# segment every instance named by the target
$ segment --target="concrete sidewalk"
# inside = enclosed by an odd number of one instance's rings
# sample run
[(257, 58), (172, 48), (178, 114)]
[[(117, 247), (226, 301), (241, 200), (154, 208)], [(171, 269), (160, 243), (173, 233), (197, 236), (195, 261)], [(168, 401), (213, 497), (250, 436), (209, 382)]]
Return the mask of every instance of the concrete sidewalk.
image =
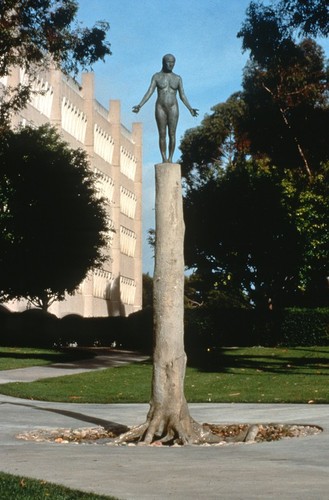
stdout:
[(129, 363), (138, 362), (149, 359), (149, 356), (145, 356), (135, 352), (127, 351), (114, 350), (106, 355), (96, 355), (92, 358), (70, 361), (72, 362), (59, 363), (43, 366), (38, 366), (9, 370), (0, 371), (0, 384), (3, 384), (11, 382), (31, 382), (39, 379), (78, 374), (80, 373), (104, 369)]
[(104, 425), (114, 422), (127, 425), (133, 425), (144, 422), (149, 405), (92, 405), (50, 403), (22, 400), (0, 395), (0, 469), (5, 472), (41, 479), (88, 491), (115, 496), (123, 500), (201, 500), (239, 500), (259, 499), (324, 500), (329, 498), (329, 405), (199, 404), (190, 404), (191, 415), (200, 422), (221, 423), (267, 423), (271, 422), (286, 423), (316, 424), (324, 428), (324, 432), (313, 437), (296, 438), (261, 444), (245, 444), (203, 447), (189, 446), (176, 448), (156, 447), (110, 447), (98, 444), (60, 444), (17, 440), (15, 436), (19, 433), (37, 429), (76, 428)]
[[(176, 448), (127, 446), (114, 447), (98, 444), (62, 444), (16, 440), (17, 434), (40, 429), (74, 428), (104, 426), (115, 423), (131, 426), (144, 422), (148, 411), (148, 405), (114, 404), (102, 405), (70, 403), (50, 403), (17, 399), (0, 394), (0, 471), (45, 480), (81, 490), (116, 496), (121, 500), (250, 500), (254, 499), (307, 500), (325, 500), (329, 498), (329, 405), (237, 404), (189, 404), (191, 414), (198, 422), (219, 423), (281, 423), (314, 424), (322, 427), (325, 431), (315, 436), (289, 439), (261, 444), (242, 444), (204, 447), (190, 446)], [(144, 359), (134, 353), (117, 353), (113, 356), (98, 356), (92, 359), (61, 365), (55, 365), (0, 372), (0, 383), (15, 381), (26, 381), (93, 370)]]

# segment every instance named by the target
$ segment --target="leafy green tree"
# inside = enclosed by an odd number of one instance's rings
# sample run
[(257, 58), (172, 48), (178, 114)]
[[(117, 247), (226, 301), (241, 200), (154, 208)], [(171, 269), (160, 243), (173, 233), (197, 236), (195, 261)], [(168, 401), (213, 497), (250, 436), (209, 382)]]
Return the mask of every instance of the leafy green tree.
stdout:
[(251, 308), (250, 302), (248, 300), (248, 296), (242, 292), (240, 287), (233, 287), (230, 281), (231, 276), (227, 275), (226, 279), (223, 278), (220, 282), (216, 281), (216, 277), (212, 274), (203, 276), (195, 272), (185, 278), (185, 307), (190, 309), (197, 308), (204, 306), (209, 307), (215, 307), (221, 309)]
[(242, 118), (240, 127), (248, 136), (250, 143), (250, 151), (255, 155), (269, 157), (278, 166), (285, 168), (303, 168), (311, 178), (321, 161), (327, 161), (329, 156), (325, 131), (329, 124), (329, 102), (328, 98), (329, 76), (323, 49), (309, 38), (296, 45), (291, 40), (279, 43), (273, 41), (273, 47), (264, 47), (260, 36), (257, 40), (248, 39), (248, 47), (251, 47), (251, 59), (244, 72), (243, 87), (243, 96), (246, 112)]
[[(206, 117), (199, 127), (186, 133), (181, 144), (183, 172), (186, 178), (185, 212), (186, 224), (186, 262), (202, 279), (204, 297), (230, 290), (233, 294), (239, 292), (257, 306), (267, 306), (269, 301), (277, 306), (297, 303), (319, 305), (329, 293), (324, 284), (328, 275), (328, 210), (327, 175), (329, 155), (327, 136), (329, 121), (329, 107), (328, 94), (329, 82), (327, 64), (322, 48), (310, 39), (300, 41), (299, 35), (327, 35), (316, 8), (325, 9), (328, 17), (327, 2), (296, 2), (292, 0), (282, 0), (265, 6), (260, 2), (251, 2), (247, 12), (247, 17), (238, 36), (242, 38), (243, 48), (250, 51), (250, 60), (244, 72), (243, 90), (223, 105), (214, 106), (212, 115)], [(230, 155), (223, 154), (228, 143)]]
[(281, 182), (281, 177), (277, 169), (271, 168), (264, 162), (247, 161), (226, 170), (222, 169), (218, 177), (195, 189), (190, 189), (185, 196), (185, 218), (186, 222), (185, 257), (188, 266), (195, 269), (209, 285), (209, 290), (229, 291), (237, 296), (239, 291), (241, 297), (247, 294), (250, 302), (259, 307), (264, 307), (270, 302), (280, 305), (296, 290), (298, 269), (300, 262), (299, 235), (287, 209), (282, 202), (284, 192)]
[[(272, 127), (273, 154), (281, 159), (280, 168), (274, 166), (265, 154), (253, 154), (250, 160), (246, 160), (252, 149), (248, 137), (248, 130), (241, 126), (248, 112), (241, 93), (239, 97), (239, 113), (229, 112), (229, 104), (236, 106), (236, 100), (229, 99), (224, 106), (216, 105), (199, 127), (186, 132), (181, 144), (183, 166), (187, 176), (184, 201), (186, 226), (185, 257), (188, 267), (196, 271), (194, 301), (201, 303), (217, 302), (223, 304), (223, 297), (239, 300), (242, 307), (247, 296), (251, 302), (261, 307), (267, 306), (269, 301), (278, 306), (286, 304), (322, 304), (327, 294), (325, 290), (327, 273), (328, 249), (327, 229), (328, 219), (327, 167), (318, 160), (312, 179), (300, 169), (292, 169), (288, 153), (286, 158), (276, 142), (276, 135)], [(225, 122), (222, 118), (222, 110), (231, 117), (230, 156), (220, 155), (221, 141), (225, 142), (227, 136)], [(325, 141), (326, 130), (318, 130), (323, 140), (321, 154), (324, 158), (328, 148)], [(202, 155), (198, 154), (198, 144), (203, 145)], [(310, 157), (318, 153), (310, 149)], [(279, 116), (280, 128), (282, 122)]]
[(275, 59), (279, 54), (280, 58), (284, 52), (289, 53), (294, 47), (299, 36), (310, 36), (314, 38), (318, 36), (328, 36), (329, 32), (329, 12), (327, 0), (272, 0), (269, 4), (265, 5), (260, 1), (251, 1), (246, 12), (246, 18), (238, 35), (242, 40), (243, 50), (250, 50), (252, 59), (257, 60), (260, 64), (267, 65), (273, 58)]
[(150, 307), (154, 306), (153, 305), (153, 279), (148, 273), (144, 274), (143, 275), (143, 296), (142, 300), (143, 308)]
[(279, 17), (284, 20), (285, 24), (288, 29), (296, 30), (304, 35), (319, 36), (328, 36), (329, 32), (329, 9), (327, 0), (309, 0), (305, 1), (295, 0), (280, 0), (277, 5)]
[(0, 5), (0, 78), (9, 74), (13, 66), (18, 66), (24, 71), (26, 76), (25, 81), (14, 88), (6, 88), (0, 97), (0, 124), (8, 124), (10, 114), (24, 108), (32, 94), (32, 88), (33, 82), (39, 70), (54, 65), (60, 68), (67, 74), (76, 75), (79, 70), (88, 70), (97, 60), (104, 60), (105, 56), (111, 54), (110, 46), (106, 39), (109, 24), (104, 21), (99, 21), (91, 28), (82, 27), (76, 23), (78, 4), (77, 0), (1, 0)]
[(54, 300), (63, 300), (65, 293), (73, 293), (90, 270), (101, 265), (104, 260), (102, 249), (107, 244), (107, 218), (103, 200), (98, 198), (95, 190), (93, 175), (89, 169), (86, 153), (81, 150), (71, 150), (54, 129), (48, 126), (43, 126), (38, 129), (25, 128), (16, 132), (8, 131), (0, 136), (0, 291), (2, 300), (25, 298), (46, 310)]
[(292, 39), (291, 34), (282, 23), (282, 17), (279, 16), (274, 6), (270, 5), (264, 6), (261, 2), (255, 1), (251, 1), (246, 12), (246, 18), (237, 36), (242, 38), (242, 46), (243, 50), (249, 50), (251, 58), (264, 66), (270, 65), (272, 60), (276, 60), (278, 56), (282, 58), (284, 54), (289, 54), (295, 45)]
[(241, 93), (234, 93), (226, 102), (218, 104), (212, 108), (212, 113), (203, 119), (200, 126), (186, 131), (180, 145), (181, 155), (180, 162), (182, 166), (182, 173), (187, 184), (194, 185), (205, 182), (214, 175), (216, 176), (218, 170), (223, 165), (232, 165), (237, 159), (245, 154), (247, 147), (244, 134), (237, 130), (238, 124), (244, 114), (245, 105)]
[(259, 307), (291, 305), (324, 305), (328, 299), (327, 277), (329, 273), (329, 249), (328, 240), (329, 200), (328, 164), (321, 164), (310, 182), (308, 175), (299, 171), (274, 167), (268, 160), (242, 160), (235, 165), (217, 168), (217, 175), (201, 183), (187, 185), (184, 201), (186, 227), (185, 250), (185, 260), (188, 267), (195, 270), (198, 277), (194, 301), (208, 303), (216, 301), (219, 305), (225, 297), (239, 300), (242, 307), (247, 295), (250, 302)]
[(311, 182), (305, 175), (297, 175), (296, 172), (287, 171), (282, 183), (284, 190), (284, 202), (288, 209), (290, 218), (293, 222), (299, 235), (302, 252), (301, 264), (298, 270), (298, 287), (296, 297), (297, 304), (307, 306), (327, 306), (329, 299), (329, 288), (328, 284), (329, 268), (329, 236), (328, 232), (329, 212), (329, 163), (321, 165)]

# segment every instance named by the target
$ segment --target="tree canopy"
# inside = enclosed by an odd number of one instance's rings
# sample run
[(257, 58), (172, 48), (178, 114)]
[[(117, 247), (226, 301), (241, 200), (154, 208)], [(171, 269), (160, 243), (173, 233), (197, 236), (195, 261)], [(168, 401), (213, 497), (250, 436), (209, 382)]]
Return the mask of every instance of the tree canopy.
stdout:
[(110, 45), (106, 39), (107, 32), (109, 28), (108, 22), (100, 21), (90, 28), (84, 27), (77, 23), (78, 2), (74, 0), (2, 0), (0, 4), (0, 78), (10, 74), (12, 67), (18, 66), (26, 73), (25, 81), (21, 83), (15, 88), (7, 88), (2, 90), (2, 96), (0, 100), (0, 114), (1, 122), (7, 121), (11, 112), (15, 112), (25, 106), (31, 96), (33, 80), (39, 70), (53, 64), (60, 68), (64, 73), (75, 75), (81, 70), (89, 70), (97, 60), (104, 60), (105, 56), (111, 54)]
[(328, 191), (328, 165), (323, 167), (310, 185), (306, 176), (289, 170), (282, 172), (267, 162), (250, 160), (236, 164), (233, 168), (221, 169), (218, 176), (197, 187), (187, 190), (184, 201), (184, 210), (186, 226), (185, 249), (185, 260), (188, 267), (195, 270), (202, 279), (202, 286), (198, 289), (202, 299), (208, 303), (213, 300), (214, 292), (240, 297), (241, 305), (246, 299), (255, 306), (263, 308), (270, 304), (280, 307), (290, 305), (321, 305), (325, 300), (326, 277), (329, 271), (329, 251), (327, 227), (329, 218)]
[(180, 145), (181, 155), (180, 162), (182, 166), (182, 173), (187, 183), (195, 184), (199, 182), (203, 182), (215, 175), (219, 167), (223, 165), (229, 165), (235, 162), (239, 156), (243, 155), (246, 151), (245, 137), (243, 133), (239, 133), (237, 129), (239, 122), (244, 114), (244, 110), (245, 104), (242, 98), (241, 93), (237, 92), (230, 97), (226, 102), (218, 104), (212, 108), (212, 113), (205, 116), (199, 127), (187, 130)]
[(287, 19), (287, 24), (290, 28), (298, 30), (300, 34), (305, 35), (320, 36), (328, 36), (329, 32), (329, 8), (327, 0), (306, 0), (302, 1), (298, 0), (281, 0), (279, 3), (279, 15)]
[(263, 65), (254, 60), (247, 64), (244, 72), (243, 87), (243, 98), (245, 105), (245, 112), (240, 121), (240, 128), (248, 136), (250, 152), (255, 155), (268, 157), (278, 166), (285, 168), (296, 168), (304, 170), (311, 177), (322, 161), (328, 161), (329, 155), (325, 131), (329, 125), (329, 101), (328, 97), (329, 81), (329, 74), (323, 50), (320, 46), (310, 39), (306, 39), (297, 45), (293, 45), (282, 57), (278, 55), (267, 64)]
[(322, 1), (304, 2), (280, 0), (265, 6), (260, 2), (251, 2), (240, 34), (244, 49), (250, 51), (250, 58), (245, 68), (241, 91), (232, 95), (228, 100), (213, 107), (211, 115), (206, 115), (200, 126), (186, 132), (180, 145), (182, 169), (185, 177), (185, 190), (184, 203), (186, 226), (186, 265), (195, 271), (202, 284), (197, 293), (209, 301), (213, 292), (248, 300), (256, 306), (312, 305), (323, 305), (328, 299), (327, 277), (329, 272), (328, 222), (329, 218), (328, 193), (329, 153), (327, 134), (329, 122), (329, 77), (327, 60), (321, 47), (311, 38), (301, 39), (301, 35), (327, 35), (327, 29), (320, 16), (328, 16), (328, 4)]
[(94, 178), (89, 168), (86, 153), (81, 150), (72, 150), (60, 138), (54, 128), (43, 126), (37, 129), (27, 127), (16, 132), (8, 131), (0, 136), (0, 287), (2, 300), (25, 298), (46, 309), (55, 300), (62, 300), (65, 293), (72, 293), (86, 276), (88, 271), (101, 265), (104, 260), (102, 249), (107, 243), (107, 217), (103, 200), (98, 197), (94, 185)]
[(244, 50), (250, 50), (251, 57), (260, 63), (265, 64), (282, 52), (290, 49), (294, 44), (294, 40), (299, 37), (312, 36), (310, 37), (325, 36), (329, 35), (329, 8), (327, 0), (272, 0), (269, 4), (265, 5), (260, 1), (251, 1), (246, 12), (246, 18), (238, 35), (242, 40), (242, 46)]

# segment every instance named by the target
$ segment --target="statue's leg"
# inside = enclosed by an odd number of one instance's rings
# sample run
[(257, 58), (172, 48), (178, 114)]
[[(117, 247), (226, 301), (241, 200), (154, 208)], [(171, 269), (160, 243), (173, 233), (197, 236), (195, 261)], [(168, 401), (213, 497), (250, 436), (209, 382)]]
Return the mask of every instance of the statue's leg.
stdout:
[(175, 150), (176, 140), (176, 132), (179, 114), (178, 107), (177, 105), (171, 108), (168, 122), (169, 140), (169, 156), (168, 160), (171, 164), (173, 161), (173, 155)]
[(156, 120), (158, 128), (159, 134), (159, 147), (163, 162), (165, 163), (169, 160), (167, 160), (166, 151), (167, 147), (166, 140), (167, 116), (165, 112), (161, 106), (157, 104), (156, 109)]

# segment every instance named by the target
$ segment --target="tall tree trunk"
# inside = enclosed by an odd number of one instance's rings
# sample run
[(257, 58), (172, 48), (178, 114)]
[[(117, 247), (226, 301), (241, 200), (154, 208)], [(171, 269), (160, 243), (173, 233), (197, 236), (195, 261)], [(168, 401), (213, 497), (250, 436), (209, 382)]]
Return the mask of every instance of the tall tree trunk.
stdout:
[(180, 164), (163, 163), (155, 166), (156, 188), (156, 227), (155, 250), (155, 267), (153, 285), (154, 335), (152, 394), (150, 404), (150, 409), (145, 423), (130, 430), (117, 439), (116, 443), (139, 439), (146, 444), (158, 441), (169, 443), (177, 442), (181, 444), (207, 442), (218, 442), (221, 438), (212, 434), (209, 428), (205, 429), (191, 418), (184, 393), (184, 383), (186, 363), (186, 356), (184, 348), (184, 237), (185, 227), (183, 218), (181, 176)]
[(184, 393), (184, 384), (186, 361), (184, 346), (184, 239), (185, 228), (183, 216), (181, 178), (181, 169), (179, 164), (163, 163), (155, 166), (156, 192), (155, 210), (156, 214), (155, 265), (153, 284), (154, 336), (152, 393), (148, 415), (145, 423), (132, 429), (119, 438), (118, 442), (139, 438), (146, 444), (156, 441), (167, 442), (177, 441), (183, 444), (195, 441), (196, 436), (194, 429), (198, 425), (191, 419)]
[(163, 163), (155, 166), (156, 188), (156, 201), (155, 205), (156, 219), (155, 261), (153, 301), (154, 317), (154, 341), (152, 394), (151, 405), (148, 417), (150, 424), (144, 440), (149, 443), (157, 434), (164, 439), (178, 438), (184, 442), (189, 441), (192, 434), (191, 420), (184, 394), (184, 382), (186, 362), (186, 355), (184, 349), (184, 237), (185, 229), (182, 204), (181, 171), (179, 164)]

